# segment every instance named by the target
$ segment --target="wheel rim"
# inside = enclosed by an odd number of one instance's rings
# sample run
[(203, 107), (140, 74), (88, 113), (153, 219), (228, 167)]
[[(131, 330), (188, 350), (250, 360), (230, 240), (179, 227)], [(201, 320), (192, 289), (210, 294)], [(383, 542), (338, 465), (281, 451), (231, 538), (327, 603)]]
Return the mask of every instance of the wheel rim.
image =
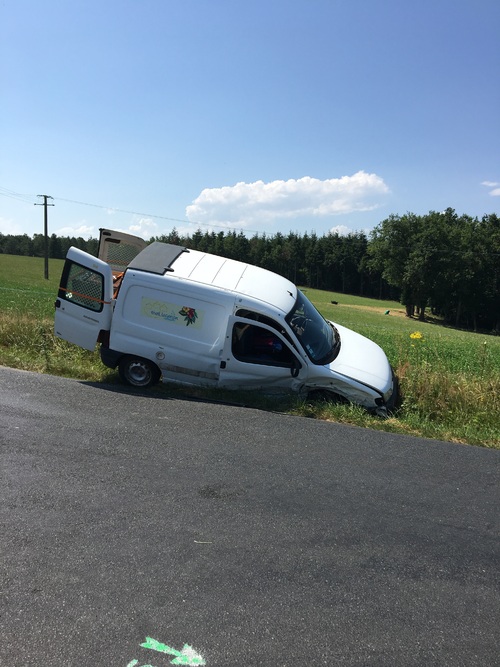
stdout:
[(142, 384), (146, 383), (150, 380), (151, 374), (149, 368), (144, 364), (140, 362), (132, 362), (129, 366), (128, 370), (128, 374), (130, 381), (136, 384)]

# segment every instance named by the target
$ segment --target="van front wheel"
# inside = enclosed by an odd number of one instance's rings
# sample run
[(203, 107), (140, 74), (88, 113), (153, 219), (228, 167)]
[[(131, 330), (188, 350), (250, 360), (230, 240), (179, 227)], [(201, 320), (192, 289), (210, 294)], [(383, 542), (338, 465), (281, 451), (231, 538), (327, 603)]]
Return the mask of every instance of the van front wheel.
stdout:
[(127, 356), (122, 358), (119, 363), (119, 375), (122, 381), (135, 387), (145, 388), (154, 385), (159, 381), (161, 373), (159, 369), (155, 364), (148, 360), (138, 357)]

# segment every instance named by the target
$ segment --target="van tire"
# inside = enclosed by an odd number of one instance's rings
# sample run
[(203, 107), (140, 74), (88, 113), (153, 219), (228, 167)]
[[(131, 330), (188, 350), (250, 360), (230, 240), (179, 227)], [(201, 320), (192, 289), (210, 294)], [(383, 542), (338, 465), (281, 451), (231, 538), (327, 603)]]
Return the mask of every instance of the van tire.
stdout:
[(125, 383), (134, 387), (143, 388), (149, 387), (157, 383), (161, 376), (160, 369), (152, 362), (146, 359), (140, 357), (126, 356), (121, 359), (119, 363), (119, 375), (121, 380)]

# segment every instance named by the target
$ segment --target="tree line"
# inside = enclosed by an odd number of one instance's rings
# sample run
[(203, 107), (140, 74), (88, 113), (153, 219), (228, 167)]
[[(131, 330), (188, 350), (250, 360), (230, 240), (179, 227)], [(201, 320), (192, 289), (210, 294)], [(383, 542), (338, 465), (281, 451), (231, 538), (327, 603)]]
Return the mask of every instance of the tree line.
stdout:
[[(482, 219), (457, 214), (452, 208), (440, 213), (392, 215), (378, 224), (371, 233), (355, 232), (343, 237), (336, 232), (319, 236), (314, 233), (265, 234), (248, 237), (242, 232), (218, 232), (197, 230), (193, 235), (182, 235), (174, 228), (170, 233), (149, 239), (180, 245), (257, 265), (283, 275), (295, 283), (309, 287), (382, 299), (393, 299), (404, 303), (408, 317), (416, 316), (423, 320), (429, 312), (453, 326), (500, 333), (500, 220), (496, 214), (485, 215)], [(37, 256), (43, 256), (45, 251), (44, 236), (38, 233), (32, 237), (0, 234), (0, 253)], [(69, 247), (75, 246), (92, 254), (97, 255), (98, 239), (53, 236), (49, 237), (49, 257), (63, 259)]]

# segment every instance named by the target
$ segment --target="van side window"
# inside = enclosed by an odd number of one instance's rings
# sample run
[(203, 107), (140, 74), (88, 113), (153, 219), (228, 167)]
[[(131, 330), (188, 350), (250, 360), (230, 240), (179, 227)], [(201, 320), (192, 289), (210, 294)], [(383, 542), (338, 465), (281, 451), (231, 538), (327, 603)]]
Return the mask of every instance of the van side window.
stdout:
[(260, 322), (277, 330), (281, 330), (282, 326), (276, 321), (269, 317), (256, 312), (245, 309), (240, 309), (235, 312), (235, 316)]
[(66, 300), (93, 311), (98, 312), (102, 311), (104, 303), (104, 275), (85, 267), (74, 262), (66, 261), (58, 294), (59, 298)]
[(276, 321), (270, 317), (261, 314), (256, 312), (245, 309), (238, 309), (235, 314), (236, 316), (251, 320), (254, 320), (261, 323), (273, 328), (276, 330), (285, 338), (292, 348), (297, 348), (287, 332), (282, 323)]
[(238, 322), (233, 325), (232, 340), (232, 352), (235, 358), (243, 362), (277, 366), (291, 367), (294, 360), (294, 355), (288, 347), (280, 338), (267, 329), (256, 325)]

